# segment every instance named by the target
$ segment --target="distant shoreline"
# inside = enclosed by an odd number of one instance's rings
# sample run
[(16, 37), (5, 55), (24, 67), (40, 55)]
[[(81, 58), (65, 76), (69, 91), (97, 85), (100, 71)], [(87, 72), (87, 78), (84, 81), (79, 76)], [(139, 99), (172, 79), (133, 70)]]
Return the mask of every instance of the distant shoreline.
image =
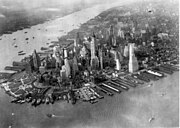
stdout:
[[(79, 11), (80, 11), (82, 10), (77, 10), (75, 11), (69, 12), (64, 14), (58, 15), (54, 16), (56, 17), (51, 17), (43, 19), (36, 19), (35, 21), (26, 23), (23, 25), (23, 23), (17, 27), (15, 28), (11, 28), (11, 30), (8, 29), (3, 31), (4, 32), (0, 32), (0, 39), (3, 35), (7, 34), (11, 34), (18, 31), (18, 30), (22, 30), (31, 28), (32, 26), (36, 26), (37, 25), (46, 23), (46, 22), (54, 20), (58, 18), (62, 18), (63, 17)], [(38, 21), (39, 20), (41, 21)]]
[[(25, 57), (26, 56), (31, 55), (34, 49), (38, 50), (36, 52), (40, 51), (41, 47), (48, 47), (49, 43), (50, 45), (52, 41), (58, 41), (57, 37), (66, 37), (68, 33), (79, 28), (81, 24), (85, 23), (91, 19), (98, 15), (102, 12), (112, 7), (114, 7), (118, 5), (114, 3), (113, 3), (109, 5), (104, 4), (96, 5), (92, 7), (87, 8), (80, 11), (75, 12), (60, 18), (55, 19), (45, 23), (32, 26), (30, 29), (25, 29), (18, 31), (14, 32), (11, 34), (4, 34), (4, 35), (0, 37), (0, 46), (1, 44), (0, 51), (4, 54), (0, 54), (0, 71), (5, 72), (4, 67), (7, 66), (12, 65), (12, 61), (19, 61)], [(24, 51), (25, 55), (19, 56), (18, 55), (19, 50), (20, 51)], [(61, 29), (62, 30), (64, 31), (62, 33)], [(28, 40), (25, 39), (29, 38), (28, 39)], [(92, 12), (94, 13), (89, 13)]]

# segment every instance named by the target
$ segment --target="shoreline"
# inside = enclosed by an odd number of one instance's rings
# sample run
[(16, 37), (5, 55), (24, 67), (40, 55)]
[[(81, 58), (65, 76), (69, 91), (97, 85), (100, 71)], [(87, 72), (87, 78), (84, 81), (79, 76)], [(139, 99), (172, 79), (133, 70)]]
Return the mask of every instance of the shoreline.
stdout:
[[(4, 120), (9, 120), (16, 127), (25, 127), (26, 123), (26, 127), (49, 128), (57, 127), (61, 126), (65, 128), (71, 128), (96, 127), (100, 128), (119, 127), (135, 127), (133, 126), (142, 127), (175, 127), (179, 126), (178, 121), (179, 116), (177, 115), (178, 107), (177, 99), (178, 99), (179, 90), (178, 81), (176, 81), (179, 75), (179, 71), (157, 81), (151, 81), (152, 85), (153, 86), (143, 85), (136, 88), (132, 88), (128, 91), (120, 94), (116, 94), (115, 96), (111, 97), (107, 96), (94, 105), (91, 105), (85, 102), (81, 102), (77, 103), (75, 107), (72, 105), (65, 102), (57, 102), (52, 105), (42, 105), (36, 108), (32, 107), (30, 104), (26, 103), (22, 105), (14, 104), (10, 103), (11, 99), (1, 88), (0, 90), (1, 94), (0, 96), (2, 100), (0, 101), (1, 105), (1, 109), (2, 116), (0, 116), (0, 122), (4, 122), (0, 124), (1, 128), (7, 126), (10, 122)], [(56, 115), (56, 117), (51, 119), (46, 117), (46, 113), (51, 113)], [(151, 117), (156, 118), (150, 123), (148, 121)], [(10, 113), (14, 113), (15, 119)], [(21, 109), (17, 109), (20, 107), (21, 105)], [(26, 113), (23, 116), (22, 113)], [(69, 122), (70, 119), (73, 122)], [(163, 96), (160, 94), (164, 94)]]
[[(0, 51), (4, 53), (0, 55), (0, 71), (3, 72), (8, 72), (3, 67), (11, 65), (12, 61), (19, 61), (25, 57), (26, 56), (31, 55), (34, 49), (35, 49), (40, 52), (40, 48), (48, 46), (47, 44), (51, 44), (52, 41), (58, 41), (57, 37), (61, 37), (67, 35), (67, 33), (75, 29), (79, 28), (81, 24), (85, 23), (89, 20), (93, 18), (102, 12), (108, 9), (113, 7), (118, 6), (115, 2), (110, 5), (98, 5), (76, 12), (73, 13), (57, 19), (33, 26), (29, 29), (25, 29), (17, 31), (11, 34), (6, 34), (2, 36), (1, 35), (0, 46), (1, 44)], [(18, 56), (18, 51), (21, 51), (22, 49), (25, 53), (24, 55)], [(128, 2), (121, 2), (122, 6)], [(87, 12), (92, 12), (93, 9), (93, 13), (89, 13)], [(62, 33), (61, 29), (62, 30), (64, 31)]]

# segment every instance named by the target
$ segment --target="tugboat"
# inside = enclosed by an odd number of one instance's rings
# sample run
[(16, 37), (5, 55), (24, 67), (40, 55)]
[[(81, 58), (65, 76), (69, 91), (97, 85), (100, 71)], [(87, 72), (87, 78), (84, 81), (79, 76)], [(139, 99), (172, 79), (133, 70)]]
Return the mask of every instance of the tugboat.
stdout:
[(24, 55), (27, 54), (22, 51), (19, 51), (18, 53), (19, 57), (20, 55)]
[(53, 114), (47, 114), (45, 115), (49, 118), (55, 117), (55, 115)]

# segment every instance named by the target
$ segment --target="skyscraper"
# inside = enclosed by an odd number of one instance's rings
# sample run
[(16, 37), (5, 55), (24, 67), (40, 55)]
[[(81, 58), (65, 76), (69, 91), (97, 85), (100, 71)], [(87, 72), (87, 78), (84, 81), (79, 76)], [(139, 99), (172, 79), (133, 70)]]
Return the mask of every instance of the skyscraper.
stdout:
[(99, 56), (100, 64), (100, 68), (103, 69), (103, 58), (102, 49), (100, 48), (98, 52), (99, 52)]
[(76, 55), (77, 44), (76, 40), (74, 40), (74, 51)]
[(116, 66), (116, 70), (119, 70), (117, 71), (121, 70), (121, 66), (119, 58), (119, 55), (117, 51), (115, 51), (115, 58)]
[(41, 65), (40, 59), (39, 55), (35, 52), (37, 51), (35, 49), (32, 56), (33, 56), (33, 65), (35, 70), (38, 70), (40, 65)]
[(118, 36), (123, 39), (124, 39), (124, 31), (121, 30), (121, 27), (118, 31)]
[(66, 75), (67, 79), (71, 74), (71, 71), (68, 59), (67, 50), (68, 49), (64, 49), (64, 62), (66, 71)]
[(97, 56), (96, 55), (95, 42), (95, 35), (93, 32), (93, 37), (92, 35), (90, 43), (91, 47), (90, 45), (91, 49), (91, 68), (93, 69), (97, 69), (99, 66), (99, 61)]
[(139, 68), (137, 59), (134, 54), (134, 44), (130, 43), (129, 46), (129, 72), (133, 73), (133, 72), (138, 70), (138, 68)]
[(75, 76), (79, 69), (78, 66), (77, 56), (75, 55), (73, 59), (72, 72), (73, 78)]
[(113, 26), (114, 25), (111, 25), (109, 31), (109, 44), (112, 48), (112, 46), (116, 46), (116, 39), (115, 34), (115, 30)]
[(81, 40), (79, 32), (77, 34), (75, 43), (77, 43), (75, 45), (77, 46), (82, 43), (82, 40)]
[(123, 56), (126, 57), (130, 56), (129, 55), (129, 52), (128, 45), (125, 45), (123, 52)]

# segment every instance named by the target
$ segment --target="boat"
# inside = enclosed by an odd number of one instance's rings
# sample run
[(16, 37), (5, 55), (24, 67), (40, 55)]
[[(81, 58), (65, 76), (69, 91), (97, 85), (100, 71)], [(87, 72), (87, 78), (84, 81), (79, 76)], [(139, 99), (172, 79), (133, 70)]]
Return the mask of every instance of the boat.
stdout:
[(140, 74), (147, 78), (151, 80), (154, 80), (155, 81), (159, 79), (155, 76), (146, 72), (141, 72)]
[(24, 51), (20, 51), (17, 53), (22, 53)]
[(49, 104), (50, 100), (49, 101), (49, 97), (46, 97), (45, 102), (47, 104)]
[(40, 105), (42, 101), (41, 97), (40, 99), (39, 97), (36, 102), (36, 105)]
[(33, 99), (32, 102), (31, 106), (32, 105), (33, 107), (36, 103), (36, 99)]
[(19, 56), (27, 54), (25, 53), (18, 53)]
[(43, 96), (41, 103), (44, 104), (46, 100)]
[(43, 47), (41, 47), (41, 50), (49, 50), (49, 48)]
[(55, 115), (53, 114), (46, 114), (46, 116), (50, 118), (55, 117)]

